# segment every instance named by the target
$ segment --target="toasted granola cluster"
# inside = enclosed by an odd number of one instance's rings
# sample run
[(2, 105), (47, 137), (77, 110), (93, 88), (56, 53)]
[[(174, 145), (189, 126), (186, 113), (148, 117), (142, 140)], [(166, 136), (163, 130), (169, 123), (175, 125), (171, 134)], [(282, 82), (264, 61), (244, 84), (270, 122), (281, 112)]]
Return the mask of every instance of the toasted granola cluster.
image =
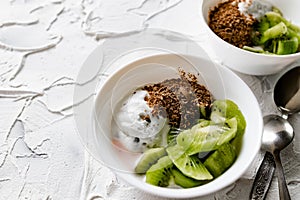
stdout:
[(209, 15), (209, 20), (208, 24), (212, 31), (225, 41), (237, 47), (242, 48), (245, 46), (252, 46), (251, 35), (253, 32), (253, 26), (256, 21), (251, 15), (247, 16), (241, 13), (238, 8), (238, 3), (246, 0), (229, 0), (224, 2), (219, 3), (214, 9), (210, 10)]
[(168, 79), (156, 84), (150, 84), (146, 85), (143, 89), (147, 91), (150, 95), (145, 98), (149, 106), (153, 108), (153, 114), (158, 114), (169, 118), (169, 124), (174, 127), (181, 128), (188, 128), (195, 124), (197, 120), (200, 116), (200, 107), (209, 107), (212, 101), (212, 97), (211, 93), (207, 90), (205, 86), (199, 84), (196, 76), (190, 73), (186, 74), (183, 70), (179, 70), (180, 74), (180, 78)]

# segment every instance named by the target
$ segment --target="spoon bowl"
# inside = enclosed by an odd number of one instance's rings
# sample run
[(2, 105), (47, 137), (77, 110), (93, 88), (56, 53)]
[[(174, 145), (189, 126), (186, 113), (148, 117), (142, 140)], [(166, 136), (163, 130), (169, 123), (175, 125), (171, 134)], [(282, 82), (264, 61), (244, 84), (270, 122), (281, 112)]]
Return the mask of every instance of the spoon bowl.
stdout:
[(293, 139), (294, 135), (294, 132), (292, 127), (289, 122), (285, 119), (277, 115), (269, 115), (264, 117), (264, 131), (262, 139), (262, 148), (267, 151), (272, 153), (276, 151), (279, 151), (283, 149), (290, 144)]
[(297, 66), (290, 70), (286, 73), (280, 78), (275, 86), (274, 91), (274, 102), (284, 115), (287, 115), (295, 113), (300, 111), (300, 66)]

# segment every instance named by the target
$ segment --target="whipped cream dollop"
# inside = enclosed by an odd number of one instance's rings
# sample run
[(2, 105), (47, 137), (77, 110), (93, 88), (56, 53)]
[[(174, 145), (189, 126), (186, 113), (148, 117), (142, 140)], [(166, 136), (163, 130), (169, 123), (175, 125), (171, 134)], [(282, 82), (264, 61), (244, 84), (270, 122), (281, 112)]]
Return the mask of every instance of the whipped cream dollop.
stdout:
[(238, 3), (238, 8), (240, 12), (246, 16), (252, 15), (252, 17), (258, 20), (264, 16), (266, 12), (272, 11), (272, 7), (273, 7), (271, 3), (261, 0), (246, 0)]
[(154, 116), (153, 109), (149, 107), (145, 98), (149, 95), (147, 91), (143, 90), (135, 90), (132, 94), (128, 95), (123, 99), (119, 103), (116, 107), (114, 111), (114, 119), (112, 123), (112, 130), (113, 140), (118, 141), (122, 148), (134, 152), (144, 152), (146, 149), (162, 145), (164, 142), (163, 134), (169, 131), (168, 119), (162, 116), (157, 113)]
[(141, 138), (146, 138), (155, 136), (162, 129), (166, 122), (166, 118), (158, 114), (152, 115), (152, 108), (150, 108), (145, 99), (149, 92), (142, 90), (137, 90), (130, 95), (123, 101), (119, 107), (115, 112), (115, 117), (116, 123), (121, 131), (126, 135)]

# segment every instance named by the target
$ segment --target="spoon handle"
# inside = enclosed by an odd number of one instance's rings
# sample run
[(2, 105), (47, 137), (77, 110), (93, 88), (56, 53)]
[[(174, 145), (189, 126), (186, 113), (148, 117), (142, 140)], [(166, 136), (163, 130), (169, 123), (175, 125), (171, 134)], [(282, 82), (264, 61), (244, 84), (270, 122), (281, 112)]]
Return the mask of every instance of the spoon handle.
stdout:
[(281, 200), (288, 200), (292, 199), (290, 197), (289, 191), (286, 184), (285, 176), (283, 171), (283, 167), (281, 161), (279, 151), (275, 151), (273, 155), (274, 156), (277, 169), (278, 184), (279, 188), (279, 195)]
[(263, 160), (258, 170), (253, 183), (250, 195), (250, 200), (261, 200), (265, 199), (267, 193), (270, 185), (272, 181), (272, 179), (275, 169), (275, 163), (274, 158), (272, 154), (268, 152), (266, 152)]

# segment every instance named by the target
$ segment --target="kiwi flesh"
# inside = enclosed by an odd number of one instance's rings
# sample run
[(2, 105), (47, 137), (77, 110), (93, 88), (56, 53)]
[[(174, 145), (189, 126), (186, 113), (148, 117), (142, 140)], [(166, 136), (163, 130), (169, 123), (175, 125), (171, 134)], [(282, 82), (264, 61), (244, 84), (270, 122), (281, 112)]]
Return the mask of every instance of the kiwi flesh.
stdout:
[(220, 120), (221, 116), (222, 117), (229, 119), (235, 117), (237, 121), (237, 135), (241, 135), (244, 133), (246, 126), (246, 121), (241, 111), (237, 105), (232, 101), (228, 99), (224, 100), (218, 100), (214, 101), (211, 110), (212, 110), (210, 119), (213, 121), (215, 121), (216, 119)]
[(171, 148), (167, 148), (167, 151), (170, 158), (174, 164), (184, 175), (197, 180), (209, 180), (213, 178), (213, 177), (206, 168), (197, 156), (197, 155), (190, 156), (185, 153), (182, 153), (182, 152), (179, 145), (177, 145)]
[[(166, 187), (173, 183), (184, 188), (189, 188), (198, 186), (206, 183), (219, 176), (231, 166), (235, 160), (237, 155), (237, 146), (240, 142), (244, 132), (246, 124), (244, 117), (236, 104), (230, 100), (216, 100), (212, 105), (209, 119), (199, 119), (198, 123), (191, 128), (186, 130), (171, 128), (166, 135), (167, 142), (167, 146), (147, 150), (141, 158), (134, 171), (138, 173), (146, 174), (146, 182), (155, 186)], [(205, 158), (198, 155), (202, 153), (206, 154)]]
[(176, 168), (175, 168), (171, 170), (174, 180), (175, 184), (181, 186), (183, 188), (190, 188), (202, 185), (206, 183), (207, 183), (207, 181), (197, 180), (194, 179), (186, 176), (179, 170)]
[(146, 150), (140, 159), (138, 163), (135, 168), (135, 172), (138, 173), (146, 173), (146, 171), (162, 157), (166, 155), (168, 155), (163, 147), (160, 148), (153, 148)]
[(178, 135), (182, 130), (178, 128), (174, 127), (171, 127), (167, 135), (167, 144), (171, 146), (171, 145), (175, 145), (177, 142), (176, 143), (176, 138)]
[(213, 122), (204, 127), (196, 125), (189, 131), (184, 131), (178, 135), (177, 140), (178, 144), (184, 147), (186, 154), (191, 155), (201, 152), (206, 152), (210, 151), (215, 150), (224, 143), (228, 142), (236, 136), (237, 126), (237, 122), (236, 118), (232, 118), (224, 121), (226, 122), (218, 123)]
[(173, 165), (172, 160), (167, 156), (163, 156), (165, 157), (161, 157), (154, 165), (152, 165), (146, 173), (146, 182), (152, 185), (163, 187), (167, 187), (169, 185), (171, 177), (171, 172)]
[(215, 178), (219, 176), (224, 172), (232, 165), (236, 158), (236, 152), (234, 146), (229, 143), (225, 143), (217, 150), (213, 153), (205, 160), (204, 164), (205, 166)]

